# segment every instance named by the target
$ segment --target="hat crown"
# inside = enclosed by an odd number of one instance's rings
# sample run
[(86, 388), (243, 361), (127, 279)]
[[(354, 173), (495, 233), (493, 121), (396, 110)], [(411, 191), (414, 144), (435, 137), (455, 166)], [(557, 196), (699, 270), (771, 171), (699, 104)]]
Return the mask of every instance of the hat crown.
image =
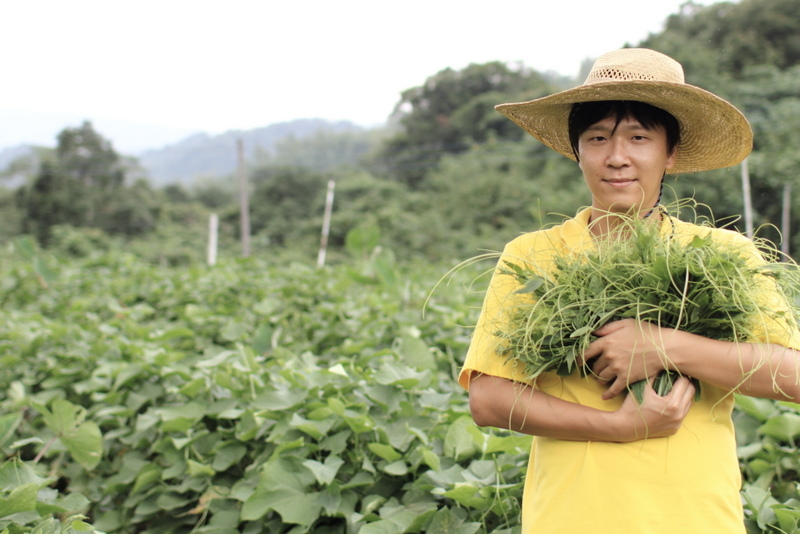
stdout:
[(676, 83), (681, 84), (685, 83), (683, 70), (681, 64), (666, 55), (652, 50), (644, 49), (629, 48), (614, 51), (603, 55), (596, 60), (583, 85), (591, 85), (599, 83), (629, 81), (642, 81)]

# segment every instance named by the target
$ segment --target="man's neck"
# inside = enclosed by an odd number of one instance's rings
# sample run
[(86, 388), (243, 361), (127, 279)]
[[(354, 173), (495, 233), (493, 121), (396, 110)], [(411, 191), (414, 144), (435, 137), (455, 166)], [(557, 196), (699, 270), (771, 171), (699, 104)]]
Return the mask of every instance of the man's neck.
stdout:
[(589, 229), (593, 236), (600, 239), (623, 232), (627, 226), (632, 217), (641, 218), (645, 218), (655, 223), (660, 222), (662, 218), (661, 210), (649, 208), (645, 210), (634, 211), (625, 213), (619, 213), (604, 211), (593, 207), (591, 213), (589, 221)]

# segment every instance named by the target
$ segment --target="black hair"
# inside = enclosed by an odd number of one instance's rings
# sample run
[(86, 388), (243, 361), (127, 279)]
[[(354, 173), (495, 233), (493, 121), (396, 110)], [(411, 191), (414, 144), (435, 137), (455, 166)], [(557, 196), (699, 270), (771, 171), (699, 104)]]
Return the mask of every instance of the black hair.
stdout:
[(646, 129), (651, 130), (659, 126), (665, 129), (667, 141), (667, 152), (670, 153), (680, 143), (680, 126), (677, 120), (673, 115), (662, 109), (643, 102), (633, 101), (593, 101), (573, 104), (568, 121), (568, 132), (571, 145), (574, 154), (579, 160), (578, 147), (579, 136), (591, 126), (608, 117), (614, 117), (616, 121), (615, 128), (623, 119), (632, 118), (636, 120)]

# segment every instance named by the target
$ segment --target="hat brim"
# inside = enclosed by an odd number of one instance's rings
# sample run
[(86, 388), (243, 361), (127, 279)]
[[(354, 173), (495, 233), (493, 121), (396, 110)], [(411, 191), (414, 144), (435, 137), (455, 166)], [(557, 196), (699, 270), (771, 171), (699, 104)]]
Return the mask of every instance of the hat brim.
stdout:
[(494, 108), (546, 145), (571, 159), (575, 160), (568, 134), (568, 118), (574, 103), (582, 102), (621, 100), (645, 102), (669, 112), (679, 121), (681, 137), (674, 165), (667, 171), (671, 174), (689, 173), (727, 167), (740, 163), (752, 150), (753, 135), (749, 123), (742, 113), (732, 104), (701, 88), (686, 84), (630, 80), (603, 82), (584, 85), (548, 96), (525, 102), (501, 104)]

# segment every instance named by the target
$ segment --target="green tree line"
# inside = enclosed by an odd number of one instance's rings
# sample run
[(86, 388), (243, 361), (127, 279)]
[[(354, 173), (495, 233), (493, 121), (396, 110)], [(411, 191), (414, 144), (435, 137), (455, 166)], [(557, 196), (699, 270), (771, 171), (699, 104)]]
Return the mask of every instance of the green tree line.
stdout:
[[(273, 153), (258, 154), (249, 167), (253, 252), (313, 258), (318, 245), (327, 181), (337, 181), (329, 247), (332, 261), (341, 256), (348, 231), (365, 225), (379, 229), (381, 244), (402, 257), (420, 257), (433, 261), (463, 259), (485, 250), (495, 250), (514, 235), (570, 215), (588, 201), (576, 166), (538, 143), (493, 109), (495, 104), (534, 98), (580, 83), (581, 79), (559, 78), (522, 65), (493, 62), (437, 72), (419, 85), (403, 92), (386, 127), (363, 133), (329, 133), (303, 139), (286, 138)], [(1, 238), (29, 233), (46, 247), (60, 247), (73, 253), (119, 243), (160, 262), (181, 263), (203, 257), (208, 214), (220, 214), (222, 253), (236, 254), (240, 218), (235, 175), (206, 179), (189, 187), (173, 185), (157, 189), (144, 179), (135, 161), (121, 157), (90, 123), (60, 132), (56, 149), (39, 149), (34, 157), (15, 162), (4, 174), (26, 174), (27, 182), (15, 189), (0, 189)], [(783, 197), (788, 192), (790, 209), (800, 191), (797, 177), (800, 137), (800, 0), (745, 0), (702, 6), (688, 2), (666, 21), (664, 29), (637, 44), (664, 52), (684, 64), (687, 81), (722, 95), (742, 109), (755, 130), (755, 148), (748, 161), (753, 193), (754, 222), (764, 236), (776, 242), (787, 238), (791, 254), (800, 252), (799, 211), (787, 213)], [(668, 197), (691, 197), (712, 207), (717, 221), (745, 230), (739, 216), (744, 207), (739, 166), (668, 181)]]

